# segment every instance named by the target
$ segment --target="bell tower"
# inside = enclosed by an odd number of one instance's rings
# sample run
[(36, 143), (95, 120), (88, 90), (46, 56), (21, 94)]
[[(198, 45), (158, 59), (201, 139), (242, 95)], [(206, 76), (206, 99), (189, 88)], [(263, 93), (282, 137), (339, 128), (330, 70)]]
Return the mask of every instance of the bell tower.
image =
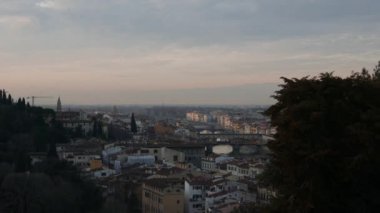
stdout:
[(61, 101), (59, 96), (57, 103), (57, 110), (55, 111), (60, 112), (62, 111), (62, 106)]

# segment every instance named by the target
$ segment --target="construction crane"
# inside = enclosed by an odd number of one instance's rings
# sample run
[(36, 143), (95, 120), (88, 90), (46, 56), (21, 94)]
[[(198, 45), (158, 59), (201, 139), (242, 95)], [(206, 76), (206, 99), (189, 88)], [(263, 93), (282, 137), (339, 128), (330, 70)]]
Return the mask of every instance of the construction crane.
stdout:
[(32, 106), (34, 106), (35, 99), (46, 98), (54, 98), (50, 96), (28, 96), (30, 97), (26, 97), (26, 99), (32, 99)]

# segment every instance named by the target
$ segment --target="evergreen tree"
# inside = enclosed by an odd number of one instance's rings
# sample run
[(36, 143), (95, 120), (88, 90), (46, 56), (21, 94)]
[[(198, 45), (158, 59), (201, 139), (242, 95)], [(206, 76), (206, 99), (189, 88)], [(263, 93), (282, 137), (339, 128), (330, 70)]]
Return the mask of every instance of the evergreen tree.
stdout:
[(376, 65), (374, 69), (374, 73), (373, 77), (379, 80), (380, 80), (380, 60), (377, 65)]
[(26, 106), (25, 102), (26, 104), (25, 98), (22, 98), (21, 103), (24, 110)]
[(3, 95), (3, 91), (1, 90), (0, 90), (0, 104), (3, 104), (3, 97), (2, 99)]
[(137, 126), (136, 121), (134, 115), (134, 113), (132, 113), (131, 120), (131, 125), (130, 123), (131, 127), (131, 132), (134, 134), (138, 133), (137, 132)]
[(22, 109), (21, 98), (18, 98), (16, 105), (18, 109)]
[(2, 95), (2, 103), (5, 104), (7, 103), (7, 99), (6, 92), (3, 88)]
[(6, 102), (7, 102), (8, 105), (10, 105), (14, 102), (13, 101), (11, 94), (8, 94), (8, 98)]
[(273, 125), (277, 127), (277, 133), (274, 140), (268, 145), (272, 152), (273, 158), (270, 164), (264, 173), (263, 178), (267, 183), (273, 185), (278, 192), (278, 196), (273, 201), (271, 206), (272, 212), (377, 212), (380, 206), (379, 198), (380, 160), (380, 109), (380, 82), (374, 75), (370, 75), (364, 70), (360, 73), (355, 73), (347, 78), (334, 77), (331, 72), (322, 74), (318, 77), (295, 79), (282, 78), (285, 82), (277, 92), (274, 97), (278, 102), (269, 108), (265, 113), (270, 116)]
[(52, 158), (58, 159), (58, 155), (56, 149), (56, 144), (54, 142), (50, 142), (49, 145), (47, 155), (47, 157)]

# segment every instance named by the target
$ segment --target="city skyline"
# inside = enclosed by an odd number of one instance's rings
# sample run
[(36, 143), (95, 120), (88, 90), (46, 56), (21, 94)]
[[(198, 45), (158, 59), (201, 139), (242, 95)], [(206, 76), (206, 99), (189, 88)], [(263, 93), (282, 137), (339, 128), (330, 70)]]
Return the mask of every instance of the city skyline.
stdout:
[[(371, 70), (379, 59), (380, 51), (380, 16), (377, 11), (380, 2), (374, 0), (354, 1), (325, 0), (293, 1), (243, 0), (239, 1), (211, 0), (153, 0), (131, 1), (112, 0), (108, 1), (89, 0), (4, 0), (0, 5), (0, 68), (0, 85), (10, 91), (15, 97), (40, 96), (61, 96), (66, 104), (255, 104), (271, 104), (275, 101), (269, 97), (281, 82), (280, 76), (293, 77), (312, 76), (331, 71), (340, 76), (349, 76), (352, 70), (359, 71), (363, 66)], [(37, 100), (36, 104), (55, 104), (56, 98), (48, 100)]]

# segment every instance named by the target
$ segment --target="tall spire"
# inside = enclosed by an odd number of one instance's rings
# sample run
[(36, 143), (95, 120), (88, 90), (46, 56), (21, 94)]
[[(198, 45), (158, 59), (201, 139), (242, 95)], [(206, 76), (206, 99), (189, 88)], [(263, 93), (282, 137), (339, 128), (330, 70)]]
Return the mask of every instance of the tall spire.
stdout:
[(57, 103), (57, 112), (61, 112), (62, 110), (62, 106), (61, 101), (59, 96)]

